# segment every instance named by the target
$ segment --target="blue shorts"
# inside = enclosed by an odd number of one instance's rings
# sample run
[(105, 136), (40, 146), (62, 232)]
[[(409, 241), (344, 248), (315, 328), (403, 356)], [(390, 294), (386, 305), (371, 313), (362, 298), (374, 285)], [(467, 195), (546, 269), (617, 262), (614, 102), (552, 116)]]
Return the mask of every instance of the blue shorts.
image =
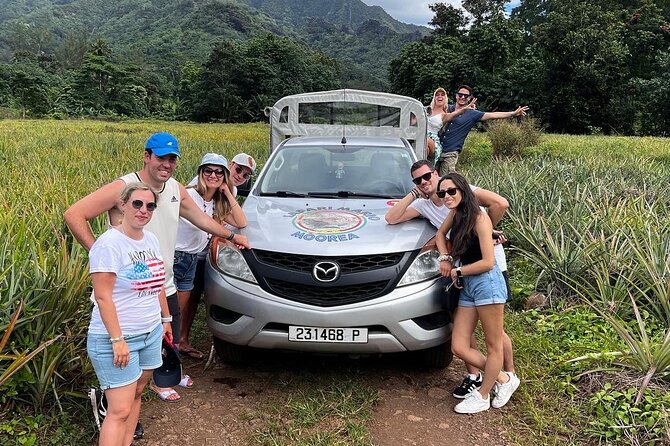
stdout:
[(495, 304), (503, 304), (508, 300), (507, 287), (503, 275), (496, 264), (492, 270), (476, 275), (463, 277), (463, 288), (460, 293), (459, 306), (468, 307), (474, 307)]
[(178, 291), (191, 291), (194, 287), (194, 277), (195, 279), (197, 260), (198, 254), (192, 254), (181, 251), (175, 251), (174, 258), (174, 264), (173, 269), (175, 285)]
[(92, 363), (102, 389), (122, 387), (134, 383), (140, 378), (142, 371), (156, 369), (162, 365), (161, 347), (162, 343), (163, 328), (160, 324), (149, 333), (129, 336), (125, 338), (130, 352), (129, 364), (123, 368), (118, 367), (113, 364), (114, 356), (109, 334), (87, 334), (87, 353)]

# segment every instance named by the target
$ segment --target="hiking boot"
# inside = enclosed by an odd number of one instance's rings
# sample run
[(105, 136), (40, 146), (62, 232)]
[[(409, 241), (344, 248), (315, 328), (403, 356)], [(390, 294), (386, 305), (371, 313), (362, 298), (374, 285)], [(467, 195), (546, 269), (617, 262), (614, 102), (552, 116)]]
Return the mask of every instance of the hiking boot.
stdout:
[(468, 394), (474, 390), (479, 390), (482, 384), (482, 377), (481, 372), (477, 378), (473, 380), (469, 375), (464, 378), (462, 382), (453, 392), (453, 397), (460, 399), (464, 399)]
[(505, 383), (496, 383), (494, 387), (495, 396), (491, 404), (495, 408), (500, 408), (504, 406), (509, 400), (514, 392), (516, 391), (520, 384), (520, 379), (514, 373), (506, 372), (510, 379)]
[(91, 402), (92, 409), (95, 421), (99, 430), (107, 412), (107, 401), (105, 396), (104, 391), (98, 388), (91, 388), (89, 391), (89, 398)]
[(475, 390), (467, 395), (464, 400), (454, 407), (454, 411), (461, 414), (472, 414), (484, 411), (489, 409), (491, 405), (490, 401), (490, 397), (483, 399), (479, 391)]

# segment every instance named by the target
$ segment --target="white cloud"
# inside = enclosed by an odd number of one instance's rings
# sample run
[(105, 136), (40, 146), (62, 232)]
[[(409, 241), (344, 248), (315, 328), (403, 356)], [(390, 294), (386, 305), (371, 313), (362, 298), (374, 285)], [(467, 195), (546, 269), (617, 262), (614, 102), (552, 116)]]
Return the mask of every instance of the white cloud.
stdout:
[[(406, 23), (427, 26), (432, 19), (434, 14), (429, 8), (429, 5), (441, 2), (449, 4), (459, 8), (461, 7), (461, 0), (427, 0), (361, 0), (366, 4), (370, 6), (379, 5), (390, 15), (397, 20)], [(520, 0), (510, 0), (504, 9), (509, 13), (512, 9), (520, 4)]]
[[(361, 0), (369, 6), (377, 5), (382, 7), (390, 15), (397, 20), (406, 23), (427, 26), (433, 17), (433, 12), (429, 9), (429, 5), (441, 2), (438, 0)], [(450, 0), (442, 2), (451, 4), (460, 8), (461, 0)]]

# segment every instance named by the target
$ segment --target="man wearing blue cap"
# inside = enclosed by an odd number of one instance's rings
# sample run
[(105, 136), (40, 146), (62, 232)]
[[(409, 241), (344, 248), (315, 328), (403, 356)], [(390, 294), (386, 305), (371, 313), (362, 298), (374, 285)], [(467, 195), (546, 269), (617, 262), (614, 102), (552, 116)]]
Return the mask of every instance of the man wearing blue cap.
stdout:
[[(88, 252), (96, 239), (87, 222), (106, 212), (109, 225), (115, 226), (122, 220), (122, 213), (118, 206), (122, 190), (128, 183), (137, 182), (146, 183), (160, 195), (150, 223), (144, 229), (153, 232), (158, 238), (165, 267), (165, 289), (172, 318), (172, 329), (175, 345), (179, 342), (180, 314), (176, 290), (173, 279), (173, 264), (179, 218), (183, 217), (201, 230), (231, 241), (241, 248), (250, 248), (247, 238), (224, 227), (203, 212), (195, 203), (187, 192), (184, 186), (172, 178), (180, 153), (178, 142), (174, 136), (165, 132), (152, 134), (145, 144), (144, 163), (142, 170), (125, 175), (105, 185), (78, 201), (65, 211), (64, 217), (65, 221), (73, 235)], [(180, 398), (174, 391), (165, 399), (172, 401)], [(139, 413), (131, 413), (131, 417), (139, 417)], [(138, 400), (142, 395), (135, 395)]]

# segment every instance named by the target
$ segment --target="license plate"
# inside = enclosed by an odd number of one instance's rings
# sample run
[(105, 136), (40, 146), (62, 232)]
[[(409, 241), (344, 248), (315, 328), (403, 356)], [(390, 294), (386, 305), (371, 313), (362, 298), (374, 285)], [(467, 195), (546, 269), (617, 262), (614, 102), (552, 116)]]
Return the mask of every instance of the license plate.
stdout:
[(345, 343), (368, 343), (368, 328), (329, 328), (317, 327), (289, 326), (289, 340), (299, 342)]

